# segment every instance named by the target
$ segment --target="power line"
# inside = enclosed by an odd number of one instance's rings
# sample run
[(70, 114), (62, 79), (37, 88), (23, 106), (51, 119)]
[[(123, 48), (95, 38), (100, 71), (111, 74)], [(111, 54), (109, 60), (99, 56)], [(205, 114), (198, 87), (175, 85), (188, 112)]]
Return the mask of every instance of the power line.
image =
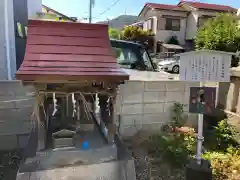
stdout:
[(109, 10), (119, 2), (121, 0), (116, 0), (114, 3), (101, 13), (100, 12), (100, 16), (107, 12)]

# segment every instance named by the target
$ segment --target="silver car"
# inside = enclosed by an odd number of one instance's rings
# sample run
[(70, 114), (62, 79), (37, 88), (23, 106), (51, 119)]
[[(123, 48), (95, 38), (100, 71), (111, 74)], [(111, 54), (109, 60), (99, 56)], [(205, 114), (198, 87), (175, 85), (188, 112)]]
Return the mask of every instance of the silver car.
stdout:
[(158, 63), (158, 66), (159, 70), (160, 70), (168, 72), (179, 73), (180, 63), (180, 57), (179, 55), (175, 55), (171, 58), (170, 58), (163, 60)]

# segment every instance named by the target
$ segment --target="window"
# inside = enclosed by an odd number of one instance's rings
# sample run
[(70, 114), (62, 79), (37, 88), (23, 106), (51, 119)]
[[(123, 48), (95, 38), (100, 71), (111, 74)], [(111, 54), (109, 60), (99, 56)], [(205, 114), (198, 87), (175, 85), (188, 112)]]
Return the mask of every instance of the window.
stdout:
[(135, 69), (135, 66), (137, 62), (137, 57), (135, 53), (129, 49), (123, 48), (119, 48), (113, 47), (116, 57), (117, 61), (118, 64), (123, 68)]
[(178, 19), (166, 18), (166, 23), (165, 30), (178, 31), (180, 31), (180, 19)]
[(198, 27), (199, 27), (203, 26), (211, 17), (205, 16), (207, 17), (199, 17), (198, 20), (198, 25), (197, 23)]
[(173, 59), (177, 61), (181, 60), (180, 59), (180, 56), (173, 56)]
[(148, 20), (148, 30), (154, 31), (153, 30), (153, 19), (152, 18)]

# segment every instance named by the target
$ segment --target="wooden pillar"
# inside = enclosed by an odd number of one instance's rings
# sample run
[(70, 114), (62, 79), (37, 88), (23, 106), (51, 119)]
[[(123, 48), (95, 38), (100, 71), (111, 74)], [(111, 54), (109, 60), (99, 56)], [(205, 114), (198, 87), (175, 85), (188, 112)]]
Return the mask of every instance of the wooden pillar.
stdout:
[(100, 113), (102, 121), (106, 124), (104, 125), (108, 125), (110, 123), (109, 120), (109, 113), (108, 102), (107, 102), (109, 97), (107, 97), (109, 96), (104, 94), (100, 94), (98, 95), (99, 99)]
[(45, 100), (44, 96), (37, 96), (36, 99), (35, 110), (34, 110), (37, 122), (38, 122), (37, 124), (38, 140), (37, 151), (40, 151), (45, 149), (46, 147), (46, 140), (47, 136), (46, 125), (46, 120), (44, 112), (44, 107), (41, 106), (44, 105), (44, 100)]

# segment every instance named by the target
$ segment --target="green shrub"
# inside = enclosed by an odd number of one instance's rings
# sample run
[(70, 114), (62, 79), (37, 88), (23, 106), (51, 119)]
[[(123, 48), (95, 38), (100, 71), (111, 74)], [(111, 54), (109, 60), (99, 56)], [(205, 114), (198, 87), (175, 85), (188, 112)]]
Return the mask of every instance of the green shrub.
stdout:
[(227, 149), (227, 152), (219, 152), (215, 151), (211, 152), (206, 152), (208, 153), (203, 154), (203, 158), (209, 160), (211, 163), (213, 171), (214, 179), (217, 180), (239, 180), (240, 178), (240, 150), (236, 148), (231, 147)]
[(150, 153), (152, 153), (157, 156), (161, 156), (163, 158), (171, 165), (177, 167), (183, 167), (186, 163), (189, 156), (194, 154), (196, 150), (196, 143), (195, 138), (187, 134), (179, 133), (167, 133), (165, 134), (159, 134), (151, 136), (149, 140), (151, 143)]
[(203, 158), (209, 160), (211, 163), (215, 180), (239, 180), (240, 178), (240, 149), (236, 147), (239, 145), (235, 142), (234, 138), (237, 132), (236, 132), (234, 127), (228, 123), (226, 118), (225, 120), (219, 121), (217, 125), (214, 129), (215, 129), (215, 133), (210, 137), (206, 137), (206, 140), (208, 140), (206, 145), (209, 149), (209, 151), (203, 154)]
[(171, 124), (173, 128), (180, 127), (182, 127), (184, 124), (185, 126), (186, 120), (184, 116), (184, 105), (178, 102), (176, 102), (173, 104), (172, 111), (172, 120), (173, 118), (172, 124)]
[(232, 146), (236, 146), (237, 144), (234, 139), (234, 138), (236, 134), (235, 128), (232, 125), (228, 124), (227, 119), (221, 121), (219, 121), (217, 126), (215, 127), (216, 133), (215, 131), (216, 143), (214, 144), (218, 145), (214, 148), (220, 150), (225, 150), (229, 147)]

